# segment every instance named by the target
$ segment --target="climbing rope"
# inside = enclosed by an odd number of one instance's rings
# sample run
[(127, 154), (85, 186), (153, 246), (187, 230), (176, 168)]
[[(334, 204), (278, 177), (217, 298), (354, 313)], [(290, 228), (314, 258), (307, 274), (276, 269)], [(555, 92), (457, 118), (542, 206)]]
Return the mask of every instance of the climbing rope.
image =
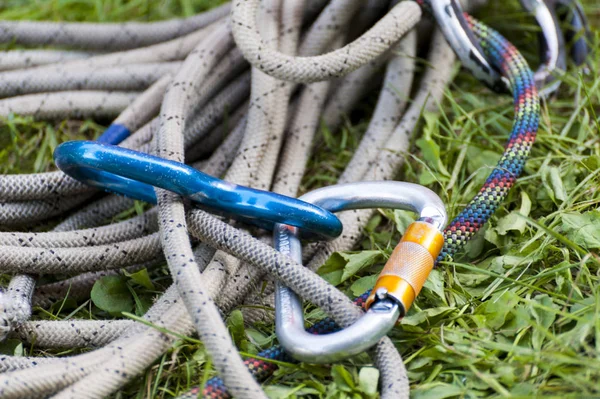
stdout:
[[(98, 24), (19, 22), (0, 22), (0, 41), (37, 46), (75, 47), (76, 51), (37, 49), (4, 52), (0, 57), (0, 117), (30, 115), (37, 119), (116, 118), (99, 140), (190, 165), (234, 183), (296, 196), (311, 152), (311, 143), (322, 118), (333, 131), (371, 88), (385, 65), (382, 87), (369, 128), (339, 182), (393, 179), (401, 166), (423, 110), (436, 110), (451, 77), (454, 54), (439, 31), (434, 31), (429, 41), (418, 40), (414, 29), (422, 14), (417, 3), (354, 0), (312, 1), (250, 0), (226, 5), (192, 18), (147, 24)], [(334, 241), (315, 243), (306, 250), (306, 268), (271, 249), (268, 237), (226, 223), (189, 205), (172, 192), (157, 190), (158, 206), (123, 222), (106, 224), (112, 217), (132, 207), (132, 199), (105, 194), (58, 172), (0, 176), (0, 225), (9, 232), (0, 232), (0, 271), (15, 274), (0, 298), (0, 333), (45, 347), (94, 347), (98, 350), (63, 358), (0, 356), (0, 396), (4, 398), (39, 397), (106, 397), (140, 374), (173, 345), (175, 337), (143, 324), (125, 320), (30, 321), (33, 306), (48, 307), (66, 297), (78, 300), (89, 298), (91, 287), (102, 277), (167, 264), (174, 282), (143, 317), (148, 322), (178, 334), (198, 333), (220, 377), (208, 381), (203, 393), (206, 397), (265, 397), (257, 381), (266, 378), (277, 367), (262, 359), (241, 359), (220, 316), (241, 304), (270, 304), (272, 286), (262, 296), (255, 287), (275, 276), (304, 299), (322, 308), (330, 317), (311, 328), (320, 334), (353, 323), (362, 313), (359, 307), (366, 297), (361, 295), (355, 303), (313, 273), (332, 253), (354, 247), (373, 210), (340, 213), (345, 233)], [(515, 100), (515, 120), (505, 153), (477, 196), (446, 229), (443, 257), (455, 254), (491, 216), (522, 170), (537, 131), (539, 104), (530, 69), (517, 51), (496, 32), (468, 17), (469, 24), (488, 58), (510, 82)], [(402, 359), (389, 339), (384, 337), (370, 353), (381, 374), (382, 398), (408, 397), (409, 385)], [(419, 46), (429, 48), (421, 79), (415, 79), (415, 59)], [(24, 233), (39, 222), (60, 220), (52, 232)], [(265, 312), (249, 306), (244, 319), (251, 322), (268, 318)], [(275, 347), (259, 354), (262, 358), (289, 360), (281, 349)], [(37, 275), (57, 275), (56, 282), (39, 285)]]

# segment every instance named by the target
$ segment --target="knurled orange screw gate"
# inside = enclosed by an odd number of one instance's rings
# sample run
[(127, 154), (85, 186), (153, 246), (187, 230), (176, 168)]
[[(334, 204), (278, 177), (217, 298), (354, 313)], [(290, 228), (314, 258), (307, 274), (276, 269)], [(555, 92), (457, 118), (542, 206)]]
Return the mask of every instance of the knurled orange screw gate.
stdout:
[[(327, 187), (310, 192), (299, 198), (333, 212), (356, 209), (377, 208), (389, 208), (409, 210), (419, 213), (419, 219), (410, 225), (382, 271), (367, 302), (368, 309), (364, 316), (352, 325), (335, 333), (323, 335), (314, 335), (305, 331), (302, 302), (298, 296), (289, 288), (277, 283), (275, 293), (276, 315), (276, 332), (280, 343), (289, 354), (298, 360), (315, 363), (328, 363), (361, 353), (372, 346), (394, 326), (400, 317), (404, 316), (423, 286), (443, 245), (442, 231), (447, 221), (447, 215), (442, 201), (434, 192), (420, 185), (402, 182), (379, 181), (344, 184)], [(274, 231), (275, 248), (298, 262), (302, 262), (302, 252), (298, 228), (279, 224)]]
[(401, 311), (402, 315), (406, 313), (419, 293), (433, 268), (434, 262), (441, 250), (444, 242), (442, 233), (431, 223), (424, 221), (416, 221), (408, 227), (401, 240), (394, 250), (379, 276), (373, 289), (366, 303), (368, 309), (377, 298), (382, 299), (388, 296), (393, 297), (402, 307)]

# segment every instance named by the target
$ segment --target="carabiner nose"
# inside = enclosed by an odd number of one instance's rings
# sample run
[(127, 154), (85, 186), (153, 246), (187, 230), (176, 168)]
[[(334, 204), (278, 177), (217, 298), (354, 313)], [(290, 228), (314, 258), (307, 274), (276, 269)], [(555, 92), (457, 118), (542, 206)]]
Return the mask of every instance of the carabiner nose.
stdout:
[[(447, 216), (443, 203), (437, 195), (427, 188), (414, 184), (402, 182), (379, 181), (344, 184), (326, 187), (310, 192), (299, 198), (334, 212), (356, 209), (375, 208), (390, 208), (410, 210), (419, 214), (419, 219), (409, 227), (381, 273), (367, 302), (368, 312), (352, 325), (337, 332), (325, 335), (314, 335), (305, 331), (302, 304), (297, 295), (287, 287), (276, 282), (275, 300), (276, 306), (276, 332), (280, 343), (287, 353), (298, 360), (315, 363), (327, 363), (337, 361), (362, 352), (376, 344), (397, 322), (408, 310), (425, 282), (442, 247), (443, 237), (441, 232), (447, 221)], [(298, 262), (302, 262), (302, 249), (296, 228), (280, 224), (275, 227), (274, 236), (275, 248)]]

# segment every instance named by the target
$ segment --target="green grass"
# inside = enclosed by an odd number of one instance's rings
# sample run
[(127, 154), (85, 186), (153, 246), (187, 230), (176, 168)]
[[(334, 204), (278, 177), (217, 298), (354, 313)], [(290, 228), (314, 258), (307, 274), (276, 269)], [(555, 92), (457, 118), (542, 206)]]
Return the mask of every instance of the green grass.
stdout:
[[(390, 335), (406, 360), (414, 398), (543, 397), (600, 397), (600, 213), (597, 209), (600, 201), (600, 91), (597, 53), (586, 76), (571, 67), (557, 98), (543, 104), (540, 131), (525, 172), (489, 224), (453, 262), (446, 262), (434, 271), (411, 312)], [(441, 195), (451, 215), (456, 215), (478, 190), (501, 153), (512, 121), (512, 99), (489, 92), (465, 72), (461, 72), (447, 93), (437, 115), (428, 114), (402, 173), (402, 179), (427, 185)], [(100, 21), (149, 20), (189, 15), (220, 2), (216, 1), (88, 1), (40, 0), (26, 4), (10, 0), (0, 5), (0, 19), (54, 19)], [(264, 385), (272, 398), (316, 397), (331, 398), (370, 398), (377, 375), (364, 355), (337, 365), (284, 365)], [(13, 117), (0, 126), (0, 173), (23, 173), (51, 170), (51, 152), (60, 141), (97, 135), (102, 127), (92, 122), (65, 121), (60, 123), (36, 122), (28, 118)], [(360, 249), (374, 252), (336, 254), (329, 262), (327, 278), (353, 297), (369, 286), (411, 217), (405, 212), (383, 211), (369, 223)], [(192, 338), (182, 338), (143, 375), (116, 394), (115, 398), (172, 397), (214, 375), (203, 346)], [(370, 98), (358, 113), (351, 114), (338, 134), (322, 128), (303, 190), (333, 183), (357, 146), (374, 101)], [(536, 66), (536, 28), (512, 0), (507, 8), (501, 8), (498, 2), (476, 15), (510, 38)], [(118, 282), (125, 293), (133, 293), (130, 311), (140, 316), (151, 298), (170, 283), (165, 267), (150, 272), (151, 286), (141, 276), (124, 278)], [(273, 325), (244, 326), (238, 308), (227, 320), (240, 351), (254, 353), (275, 343)], [(36, 310), (36, 317), (49, 319), (110, 317), (91, 302), (66, 301), (58, 303), (50, 312)], [(598, 44), (600, 5), (592, 0), (583, 2)], [(2, 349), (29, 355), (43, 352), (11, 342)], [(314, 323), (323, 313), (308, 306), (307, 319)], [(357, 266), (359, 270), (341, 278), (343, 271)]]

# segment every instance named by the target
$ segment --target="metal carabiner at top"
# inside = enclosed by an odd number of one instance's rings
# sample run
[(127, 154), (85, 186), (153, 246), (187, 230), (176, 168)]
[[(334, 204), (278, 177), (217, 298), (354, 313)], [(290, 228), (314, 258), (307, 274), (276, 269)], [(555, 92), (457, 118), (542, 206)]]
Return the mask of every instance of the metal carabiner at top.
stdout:
[(507, 79), (500, 74), (487, 60), (477, 40), (468, 25), (464, 17), (462, 8), (457, 0), (424, 0), (424, 3), (428, 4), (435, 19), (442, 32), (464, 67), (468, 69), (476, 78), (493, 90), (499, 92), (508, 91), (510, 85)]
[(581, 4), (576, 0), (545, 0), (548, 5), (559, 15), (559, 19), (564, 19), (567, 23), (568, 29), (564, 32), (566, 41), (571, 47), (571, 57), (576, 65), (583, 65), (588, 59), (592, 51), (590, 44), (592, 41), (592, 34), (590, 30), (588, 22)]
[[(557, 13), (561, 8), (569, 10), (570, 14), (569, 24), (570, 28), (567, 32), (567, 40), (575, 39), (572, 50), (572, 56), (577, 65), (581, 65), (590, 53), (590, 49), (586, 42), (586, 37), (590, 36), (586, 18), (580, 6), (576, 0), (520, 0), (523, 7), (528, 11), (533, 14), (541, 29), (540, 42), (541, 64), (534, 76), (538, 90), (542, 88), (554, 79), (553, 71), (566, 69), (565, 37), (561, 28)], [(462, 63), (477, 78), (495, 91), (506, 91), (510, 88), (508, 81), (487, 60), (478, 42), (470, 30), (464, 17), (463, 12), (457, 0), (429, 0), (429, 4), (433, 14), (444, 35)], [(555, 82), (543, 90), (542, 94), (547, 96), (557, 89), (561, 82)]]
[(195, 205), (210, 212), (253, 224), (266, 229), (272, 229), (274, 223), (283, 223), (295, 226), (307, 231), (310, 237), (329, 239), (337, 237), (342, 231), (342, 225), (339, 219), (330, 212), (312, 204), (291, 197), (238, 185), (210, 176), (184, 164), (116, 146), (89, 141), (73, 141), (60, 144), (54, 152), (55, 163), (64, 173), (87, 184), (118, 194), (152, 203), (157, 202), (154, 186), (171, 191), (191, 200)]
[[(574, 0), (520, 0), (523, 7), (534, 16), (541, 29), (540, 40), (540, 56), (542, 63), (534, 74), (534, 78), (538, 89), (542, 90), (541, 94), (547, 96), (556, 90), (560, 84), (558, 80), (545, 88), (543, 87), (554, 80), (552, 73), (556, 70), (566, 70), (567, 59), (565, 47), (565, 42), (571, 42), (571, 57), (576, 65), (582, 65), (589, 55), (591, 51), (586, 39), (591, 39), (591, 35), (585, 15), (578, 1)], [(561, 20), (559, 13), (565, 15), (568, 20), (568, 29), (564, 33), (560, 26)]]
[[(447, 215), (442, 201), (434, 192), (422, 186), (406, 182), (376, 181), (343, 184), (326, 187), (310, 192), (298, 198), (334, 212), (357, 209), (376, 208), (388, 208), (409, 210), (418, 213), (420, 218), (409, 226), (383, 269), (367, 302), (368, 312), (351, 326), (334, 333), (323, 335), (314, 335), (305, 331), (301, 299), (289, 288), (277, 282), (275, 292), (276, 332), (279, 342), (288, 354), (300, 361), (315, 363), (331, 363), (362, 352), (376, 344), (406, 313), (423, 286), (443, 245), (442, 231), (447, 221)], [(274, 231), (275, 248), (297, 262), (302, 263), (302, 250), (297, 228), (278, 224)]]

